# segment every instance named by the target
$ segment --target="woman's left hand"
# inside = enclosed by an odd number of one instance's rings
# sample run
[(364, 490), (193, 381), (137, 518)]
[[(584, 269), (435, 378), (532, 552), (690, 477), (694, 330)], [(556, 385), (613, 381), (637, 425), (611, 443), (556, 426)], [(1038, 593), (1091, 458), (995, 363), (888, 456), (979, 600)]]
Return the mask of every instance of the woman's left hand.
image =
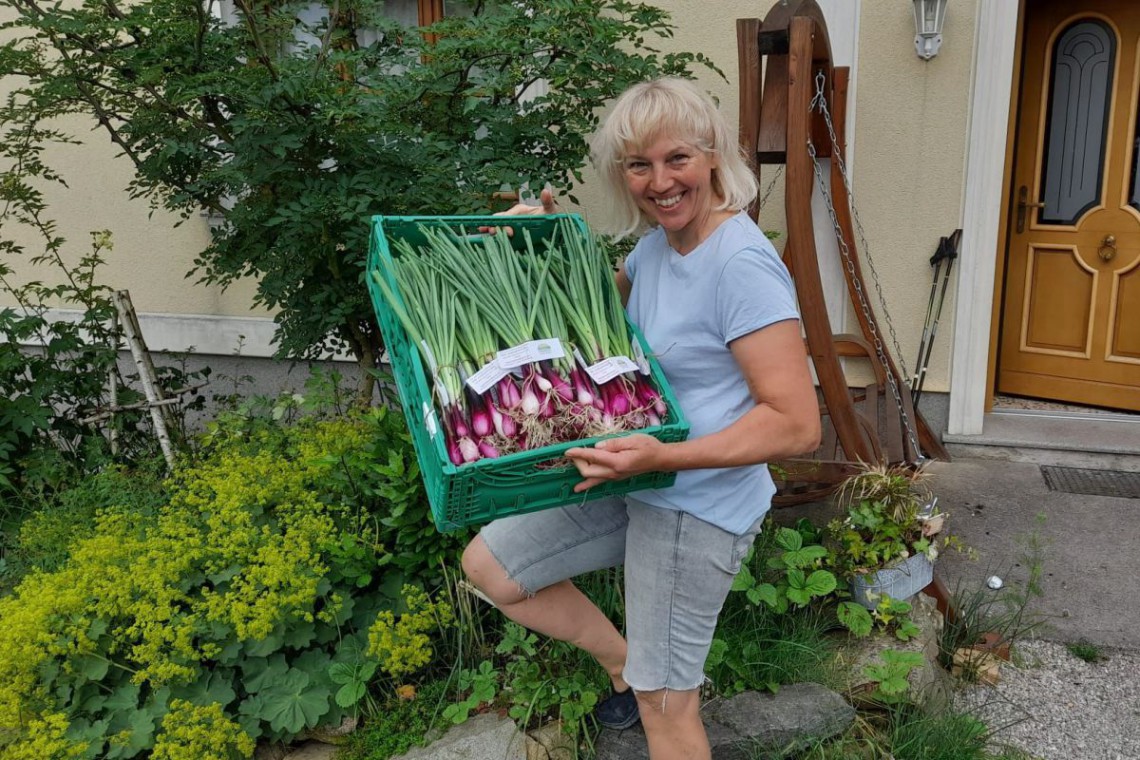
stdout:
[(572, 460), (584, 480), (574, 487), (575, 492), (581, 492), (607, 481), (620, 480), (644, 473), (658, 470), (659, 455), (664, 444), (652, 436), (639, 433), (600, 441), (591, 448), (576, 447), (566, 451), (565, 455)]

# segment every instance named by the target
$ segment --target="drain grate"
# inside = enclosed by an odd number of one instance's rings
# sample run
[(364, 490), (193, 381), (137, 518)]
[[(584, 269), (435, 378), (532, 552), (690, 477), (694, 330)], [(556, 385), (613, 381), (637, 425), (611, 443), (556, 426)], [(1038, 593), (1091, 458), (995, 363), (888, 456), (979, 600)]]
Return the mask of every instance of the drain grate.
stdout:
[(1040, 466), (1046, 483), (1050, 490), (1078, 494), (1140, 499), (1140, 472), (1130, 472), (1077, 468), (1057, 466)]

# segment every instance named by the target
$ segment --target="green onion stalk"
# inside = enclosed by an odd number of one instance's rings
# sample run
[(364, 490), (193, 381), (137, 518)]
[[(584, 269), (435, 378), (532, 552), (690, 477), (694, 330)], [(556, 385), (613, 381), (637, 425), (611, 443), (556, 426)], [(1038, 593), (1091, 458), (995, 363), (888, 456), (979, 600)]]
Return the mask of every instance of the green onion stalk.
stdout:
[[(558, 259), (556, 280), (566, 286), (557, 298), (582, 354), (588, 365), (616, 356), (633, 357), (631, 339), (619, 293), (614, 283), (608, 260), (596, 237), (591, 234), (581, 237), (567, 220), (560, 225), (558, 237), (562, 243), (550, 254)], [(660, 424), (667, 410), (661, 397), (644, 376), (634, 372), (626, 372), (601, 385), (593, 396), (594, 406), (603, 413), (603, 428), (628, 429)], [(585, 402), (591, 394), (588, 374), (583, 366), (576, 377), (576, 388), (579, 398)]]
[[(567, 220), (559, 223), (543, 254), (536, 253), (534, 240), (526, 228), (514, 242), (505, 234), (462, 235), (444, 227), (419, 226), (425, 243), (415, 248), (405, 240), (395, 242), (396, 259), (391, 272), (396, 288), (379, 272), (372, 273), (378, 287), (434, 376), (433, 395), (441, 408), (449, 458), (456, 466), (546, 444), (659, 425), (667, 410), (659, 394), (639, 372), (624, 373), (598, 386), (585, 368), (612, 356), (633, 356), (630, 333), (609, 263), (597, 240)], [(561, 357), (527, 364), (508, 373), (483, 393), (475, 392), (466, 381), (506, 348), (518, 346), (538, 338), (558, 339), (567, 353)]]

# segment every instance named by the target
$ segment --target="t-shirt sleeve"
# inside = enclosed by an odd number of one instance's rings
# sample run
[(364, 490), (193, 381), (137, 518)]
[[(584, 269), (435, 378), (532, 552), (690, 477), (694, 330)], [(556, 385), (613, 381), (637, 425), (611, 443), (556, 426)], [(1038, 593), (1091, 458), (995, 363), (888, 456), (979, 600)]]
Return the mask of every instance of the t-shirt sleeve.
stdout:
[(780, 321), (799, 318), (793, 283), (787, 270), (774, 251), (751, 247), (739, 251), (725, 264), (719, 279), (716, 302), (718, 323), (726, 346), (733, 340)]

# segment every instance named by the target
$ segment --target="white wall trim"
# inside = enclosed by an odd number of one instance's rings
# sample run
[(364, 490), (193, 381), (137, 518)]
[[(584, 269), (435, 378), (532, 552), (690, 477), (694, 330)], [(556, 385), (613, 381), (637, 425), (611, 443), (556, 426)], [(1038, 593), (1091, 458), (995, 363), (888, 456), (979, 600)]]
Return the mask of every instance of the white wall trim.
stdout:
[(1018, 3), (1011, 0), (980, 0), (975, 33), (976, 40), (963, 207), (963, 238), (959, 261), (958, 282), (951, 364), (948, 434), (981, 435), (987, 391), (987, 376), (994, 284), (996, 270), (1010, 102), (1015, 66), (1014, 56), (1017, 36)]
[[(239, 356), (245, 358), (272, 358), (275, 350), (272, 341), (276, 326), (272, 318), (219, 316), (187, 314), (138, 313), (138, 321), (149, 350), (200, 355)], [(49, 321), (79, 321), (81, 311), (65, 309), (50, 309), (45, 316)], [(329, 357), (334, 360), (352, 361), (351, 357), (341, 355)], [(35, 346), (39, 342), (29, 341), (24, 345)]]

